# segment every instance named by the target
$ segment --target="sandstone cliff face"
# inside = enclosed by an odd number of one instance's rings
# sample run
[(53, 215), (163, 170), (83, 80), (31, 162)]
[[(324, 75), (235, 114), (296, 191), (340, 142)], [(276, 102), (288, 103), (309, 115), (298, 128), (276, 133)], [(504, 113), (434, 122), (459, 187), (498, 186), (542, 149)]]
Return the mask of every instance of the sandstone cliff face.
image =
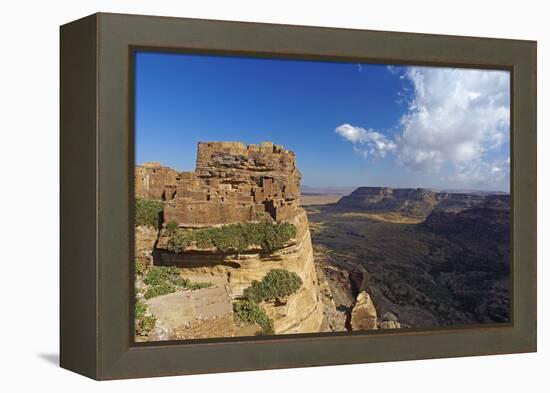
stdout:
[[(158, 320), (157, 339), (205, 338), (256, 334), (253, 329), (235, 327), (224, 304), (240, 297), (254, 281), (261, 281), (272, 269), (283, 269), (297, 274), (303, 282), (298, 291), (282, 299), (261, 302), (263, 309), (272, 320), (274, 334), (320, 332), (326, 325), (326, 308), (321, 300), (307, 214), (299, 205), (301, 175), (296, 167), (294, 153), (269, 142), (248, 146), (235, 142), (210, 142), (198, 144), (196, 171), (175, 173), (166, 170), (159, 174), (159, 166), (155, 166), (158, 176), (148, 178), (149, 183), (136, 181), (136, 191), (141, 188), (140, 195), (159, 196), (164, 200), (163, 223), (173, 222), (185, 230), (197, 230), (235, 223), (250, 222), (267, 219), (276, 222), (286, 222), (295, 225), (296, 235), (281, 248), (268, 253), (252, 247), (240, 253), (190, 247), (179, 253), (168, 251), (169, 234), (165, 228), (160, 228), (152, 255), (154, 265), (180, 267), (182, 276), (192, 282), (211, 283), (214, 287), (199, 290), (204, 296), (173, 294), (161, 296), (148, 301), (149, 308)], [(138, 230), (136, 250), (145, 258), (147, 240), (146, 231)], [(205, 302), (216, 291), (216, 299), (229, 299), (218, 302)], [(206, 317), (200, 312), (207, 304), (208, 311)], [(155, 180), (153, 188), (151, 179)]]
[(354, 306), (352, 311), (351, 318), (351, 326), (353, 330), (370, 330), (377, 329), (378, 324), (377, 313), (376, 309), (372, 300), (370, 296), (366, 291), (362, 291), (358, 295)]
[(288, 297), (283, 304), (276, 302), (264, 302), (263, 305), (269, 317), (273, 318), (275, 334), (319, 332), (324, 319), (323, 307), (319, 297), (319, 289), (313, 257), (313, 253), (307, 217), (305, 211), (299, 207), (294, 218), (288, 221), (297, 227), (297, 237), (283, 248), (267, 255), (263, 254), (258, 250), (254, 250), (238, 255), (213, 252), (199, 252), (191, 251), (187, 253), (177, 254), (171, 253), (162, 248), (166, 243), (166, 238), (160, 239), (155, 263), (161, 265), (183, 267), (182, 276), (194, 282), (211, 282), (217, 286), (225, 287), (230, 297), (235, 299), (242, 295), (244, 289), (250, 286), (254, 280), (259, 281), (272, 269), (283, 269), (296, 273), (302, 280), (302, 285), (298, 292)]

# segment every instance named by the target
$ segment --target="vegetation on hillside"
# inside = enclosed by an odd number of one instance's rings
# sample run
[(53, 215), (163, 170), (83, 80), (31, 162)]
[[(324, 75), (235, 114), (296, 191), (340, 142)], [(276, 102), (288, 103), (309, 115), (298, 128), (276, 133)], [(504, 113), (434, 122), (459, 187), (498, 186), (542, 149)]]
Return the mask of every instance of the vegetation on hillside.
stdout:
[(142, 336), (147, 336), (154, 328), (156, 324), (156, 318), (148, 312), (147, 305), (140, 300), (138, 298), (135, 303), (135, 331), (137, 335)]
[(223, 252), (228, 252), (232, 251), (240, 253), (246, 250), (251, 246), (260, 246), (263, 252), (271, 252), (282, 248), (285, 243), (296, 236), (296, 228), (293, 224), (287, 223), (255, 222), (253, 223), (245, 223), (231, 224), (218, 227), (194, 230), (187, 230), (177, 229), (172, 232), (167, 244), (167, 248), (171, 251), (177, 253), (181, 253), (188, 247), (194, 244), (197, 248), (202, 249), (216, 248)]
[(271, 269), (268, 273), (261, 281), (253, 281), (251, 286), (244, 290), (243, 295), (245, 298), (256, 302), (260, 302), (266, 300), (271, 300), (276, 298), (280, 298), (288, 296), (296, 292), (302, 286), (302, 280), (296, 273), (281, 269)]
[(179, 227), (176, 221), (169, 221), (166, 225), (166, 229), (167, 233), (171, 235), (177, 231)]
[(175, 292), (182, 289), (194, 290), (211, 286), (211, 283), (192, 283), (187, 279), (180, 276), (181, 269), (174, 267), (153, 266), (145, 271), (143, 275), (143, 283), (147, 285), (144, 296), (147, 299)]
[(144, 199), (136, 199), (135, 204), (135, 226), (150, 226), (159, 229), (161, 222), (161, 213), (163, 209), (163, 205), (162, 201), (158, 200)]
[(273, 334), (273, 322), (267, 315), (265, 311), (260, 304), (254, 301), (246, 299), (239, 299), (234, 302), (233, 305), (234, 316), (239, 323), (246, 324), (258, 324), (262, 329), (262, 334)]
[(241, 324), (258, 324), (262, 329), (261, 334), (274, 334), (273, 322), (267, 315), (260, 303), (265, 300), (271, 300), (288, 296), (296, 292), (302, 286), (302, 280), (296, 273), (281, 269), (271, 269), (261, 281), (253, 281), (252, 285), (244, 290), (242, 299), (236, 300), (233, 304), (234, 316), (237, 322)]
[(143, 261), (136, 259), (135, 264), (135, 273), (136, 275), (141, 277), (146, 272), (147, 268), (146, 264)]

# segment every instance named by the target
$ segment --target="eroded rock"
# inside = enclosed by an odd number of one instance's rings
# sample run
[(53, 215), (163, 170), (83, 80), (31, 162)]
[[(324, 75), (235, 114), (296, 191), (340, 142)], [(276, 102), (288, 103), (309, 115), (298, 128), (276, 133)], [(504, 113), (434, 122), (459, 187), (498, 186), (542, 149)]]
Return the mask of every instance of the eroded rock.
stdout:
[[(243, 334), (250, 335), (250, 331), (235, 328), (232, 317), (231, 302), (239, 297), (255, 280), (260, 281), (271, 269), (284, 269), (297, 274), (302, 279), (302, 285), (297, 292), (287, 297), (284, 302), (263, 302), (262, 307), (272, 320), (275, 334), (320, 332), (324, 319), (324, 308), (320, 297), (307, 214), (299, 205), (301, 175), (296, 166), (294, 153), (270, 142), (247, 146), (237, 142), (200, 142), (198, 146), (196, 169), (192, 172), (180, 172), (173, 178), (167, 175), (165, 180), (163, 218), (164, 224), (173, 221), (181, 228), (197, 229), (242, 222), (272, 221), (292, 223), (296, 228), (296, 235), (280, 249), (269, 253), (251, 248), (239, 254), (211, 249), (188, 248), (179, 253), (169, 251), (167, 245), (169, 235), (166, 229), (161, 229), (154, 254), (155, 265), (174, 266), (181, 268), (181, 276), (195, 282), (211, 282), (217, 289), (205, 289), (162, 296), (148, 301), (149, 308), (159, 320), (158, 329), (174, 339), (214, 337), (224, 337)], [(147, 166), (147, 174), (155, 169), (155, 176), (162, 167), (157, 164)], [(221, 296), (223, 307), (216, 299)], [(162, 183), (159, 179), (154, 188)]]
[(380, 323), (380, 329), (398, 329), (402, 327), (400, 323), (396, 321), (383, 321), (381, 322)]
[(351, 326), (352, 330), (368, 330), (377, 329), (377, 314), (376, 309), (372, 300), (370, 296), (366, 291), (361, 291), (358, 296), (354, 305), (351, 314)]

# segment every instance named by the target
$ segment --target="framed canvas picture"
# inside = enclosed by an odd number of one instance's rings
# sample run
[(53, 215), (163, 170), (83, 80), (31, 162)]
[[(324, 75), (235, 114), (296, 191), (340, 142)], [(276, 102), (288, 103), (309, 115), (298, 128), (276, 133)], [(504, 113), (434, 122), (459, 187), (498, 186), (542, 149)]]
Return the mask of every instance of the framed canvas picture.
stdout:
[(107, 379), (536, 351), (536, 42), (201, 20), (101, 13), (61, 26), (61, 366), (96, 379)]

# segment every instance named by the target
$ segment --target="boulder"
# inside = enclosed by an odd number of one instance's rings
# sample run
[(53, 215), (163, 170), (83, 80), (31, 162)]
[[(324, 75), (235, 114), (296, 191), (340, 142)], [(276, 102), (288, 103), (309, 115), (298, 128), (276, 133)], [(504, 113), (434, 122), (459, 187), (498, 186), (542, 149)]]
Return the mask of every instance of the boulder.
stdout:
[(377, 329), (377, 314), (376, 309), (372, 300), (370, 296), (366, 291), (361, 291), (358, 295), (354, 306), (351, 313), (351, 326), (352, 330), (368, 330)]
[(367, 270), (360, 265), (357, 265), (354, 270), (349, 273), (349, 278), (354, 288), (358, 293), (367, 289), (368, 285), (368, 274)]
[(380, 329), (398, 329), (402, 327), (400, 323), (396, 321), (382, 321), (380, 324)]
[(397, 318), (393, 313), (389, 312), (385, 312), (382, 316), (382, 321), (390, 321), (397, 322), (398, 320)]

